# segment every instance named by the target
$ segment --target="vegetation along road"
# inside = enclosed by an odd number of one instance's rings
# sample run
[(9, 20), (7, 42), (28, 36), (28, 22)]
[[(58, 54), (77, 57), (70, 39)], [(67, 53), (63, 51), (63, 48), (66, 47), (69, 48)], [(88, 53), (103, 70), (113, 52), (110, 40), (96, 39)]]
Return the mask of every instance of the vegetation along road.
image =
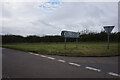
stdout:
[(42, 54), (53, 54), (57, 55), (72, 56), (108, 56), (115, 55), (119, 55), (118, 52), (118, 44), (119, 43), (115, 42), (110, 43), (110, 48), (108, 51), (107, 46), (107, 42), (79, 42), (78, 44), (78, 48), (76, 48), (76, 43), (74, 42), (68, 42), (65, 50), (64, 47), (64, 42), (60, 42), (62, 43), (17, 43), (7, 44), (3, 44), (3, 47), (15, 49), (25, 51), (31, 52), (35, 52), (39, 54), (39, 53)]

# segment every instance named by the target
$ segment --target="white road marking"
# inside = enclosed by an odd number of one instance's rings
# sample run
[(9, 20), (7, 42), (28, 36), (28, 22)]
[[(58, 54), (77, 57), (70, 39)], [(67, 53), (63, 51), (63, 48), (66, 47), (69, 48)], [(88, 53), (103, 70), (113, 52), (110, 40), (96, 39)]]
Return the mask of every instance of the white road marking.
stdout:
[(46, 57), (48, 56), (40, 55), (42, 57)]
[(65, 63), (66, 61), (63, 60), (59, 60), (57, 61)]
[(120, 75), (112, 72), (110, 72), (107, 74), (114, 76), (120, 77)]
[(38, 54), (33, 54), (36, 55), (40, 55)]
[(48, 57), (46, 58), (54, 60), (55, 58), (52, 57)]
[(70, 65), (79, 66), (77, 67), (81, 66), (78, 64), (69, 62)]
[[(87, 69), (96, 71), (100, 72), (102, 70), (90, 67), (86, 66), (88, 67), (84, 67)], [(112, 72), (109, 72), (108, 74), (113, 76), (120, 77), (120, 75)], [(70, 65), (78, 66), (79, 68), (80, 65), (75, 63), (69, 62)], [(48, 57), (46, 58), (54, 60), (56, 58), (51, 57), (43, 56), (45, 55), (40, 55), (42, 57)], [(61, 60), (57, 60), (60, 62), (66, 63), (65, 62), (67, 61)], [(36, 53), (29, 52), (29, 54), (39, 55), (39, 54), (34, 54)], [(8, 77), (8, 76), (7, 75), (7, 77)]]
[(94, 68), (90, 67), (84, 67), (87, 69), (96, 71), (100, 72), (102, 70)]
[(29, 52), (29, 54), (33, 54), (35, 53)]

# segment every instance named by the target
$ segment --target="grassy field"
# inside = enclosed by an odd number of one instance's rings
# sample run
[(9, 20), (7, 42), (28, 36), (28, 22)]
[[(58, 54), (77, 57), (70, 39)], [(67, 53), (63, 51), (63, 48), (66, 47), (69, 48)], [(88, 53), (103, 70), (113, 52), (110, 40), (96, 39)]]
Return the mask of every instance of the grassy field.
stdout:
[(59, 55), (78, 56), (103, 56), (114, 55), (118, 55), (118, 43), (116, 42), (117, 43), (113, 42), (115, 43), (110, 43), (110, 48), (108, 51), (107, 47), (107, 43), (105, 42), (79, 42), (78, 44), (78, 48), (76, 48), (76, 44), (72, 42), (73, 43), (67, 43), (66, 50), (64, 48), (64, 43), (22, 43), (8, 44), (4, 44), (1, 46), (5, 47), (24, 51), (28, 51), (44, 54), (54, 54)]

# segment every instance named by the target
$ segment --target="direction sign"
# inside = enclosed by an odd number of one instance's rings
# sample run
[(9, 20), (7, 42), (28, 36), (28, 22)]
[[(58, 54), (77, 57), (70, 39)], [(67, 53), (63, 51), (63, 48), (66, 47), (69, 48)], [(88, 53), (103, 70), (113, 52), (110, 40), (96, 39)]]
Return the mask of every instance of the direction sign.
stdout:
[(107, 33), (111, 33), (112, 29), (113, 31), (114, 26), (104, 26), (104, 28)]
[(76, 38), (76, 47), (77, 49), (78, 39), (80, 37), (80, 33), (78, 32), (66, 31), (62, 31), (61, 34), (61, 36), (65, 38), (65, 50), (66, 48), (66, 38)]
[(80, 33), (78, 32), (66, 31), (62, 31), (61, 34), (62, 37), (69, 38), (79, 38), (80, 37)]

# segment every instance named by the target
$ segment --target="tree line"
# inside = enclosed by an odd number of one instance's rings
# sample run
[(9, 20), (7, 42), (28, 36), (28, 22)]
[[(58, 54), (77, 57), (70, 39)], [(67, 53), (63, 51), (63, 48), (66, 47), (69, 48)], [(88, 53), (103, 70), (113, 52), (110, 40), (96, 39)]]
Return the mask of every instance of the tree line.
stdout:
[[(46, 42), (64, 42), (64, 37), (58, 36), (60, 35), (50, 36), (45, 36), (41, 37), (36, 35), (30, 35), (26, 37), (24, 37), (20, 35), (2, 35), (2, 41), (3, 45), (5, 43), (31, 43)], [(88, 42), (93, 41), (107, 41), (107, 32), (106, 34), (103, 30), (103, 32), (97, 33), (91, 33), (85, 34), (81, 34), (79, 39), (77, 40), (80, 41), (85, 42), (90, 41)], [(114, 32), (116, 33), (111, 33), (110, 36), (110, 41), (112, 42), (116, 42), (120, 40), (119, 37), (120, 39), (120, 32)], [(73, 38), (69, 38), (68, 37), (67, 42), (73, 42), (76, 40)]]

